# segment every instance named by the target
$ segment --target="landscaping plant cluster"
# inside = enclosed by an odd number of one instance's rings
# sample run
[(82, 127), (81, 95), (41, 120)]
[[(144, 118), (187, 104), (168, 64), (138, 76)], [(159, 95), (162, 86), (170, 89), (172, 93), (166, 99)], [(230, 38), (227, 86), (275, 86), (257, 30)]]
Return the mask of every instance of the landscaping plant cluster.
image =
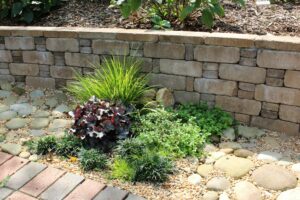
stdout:
[[(54, 154), (66, 158), (78, 160), (83, 170), (107, 170), (112, 178), (125, 181), (161, 183), (167, 180), (169, 175), (174, 173), (174, 161), (186, 157), (202, 157), (204, 144), (210, 141), (212, 136), (220, 138), (222, 131), (233, 125), (234, 121), (230, 115), (217, 108), (210, 108), (204, 103), (197, 105), (179, 105), (174, 108), (165, 108), (154, 103), (142, 105), (141, 101), (149, 89), (147, 85), (147, 76), (139, 76), (140, 63), (132, 65), (132, 61), (112, 58), (95, 70), (103, 70), (110, 78), (100, 77), (100, 72), (96, 75), (88, 75), (77, 80), (76, 87), (86, 83), (86, 79), (96, 84), (92, 88), (82, 87), (80, 92), (84, 96), (93, 93), (93, 89), (100, 91), (104, 85), (110, 85), (114, 96), (99, 95), (76, 107), (74, 111), (70, 113), (74, 120), (72, 128), (62, 137), (47, 136), (27, 144), (31, 150), (43, 155)], [(139, 85), (143, 87), (134, 87), (130, 82), (126, 81), (126, 76), (130, 76), (133, 80), (137, 81), (134, 85)], [(72, 84), (68, 90), (74, 91)]]

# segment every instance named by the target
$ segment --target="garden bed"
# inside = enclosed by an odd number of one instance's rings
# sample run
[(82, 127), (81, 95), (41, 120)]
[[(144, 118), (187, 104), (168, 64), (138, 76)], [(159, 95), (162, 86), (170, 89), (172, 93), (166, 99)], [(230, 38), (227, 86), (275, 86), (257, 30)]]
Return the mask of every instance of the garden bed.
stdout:
[[(244, 8), (227, 1), (224, 4), (225, 13), (225, 17), (217, 19), (212, 29), (210, 30), (202, 26), (200, 22), (196, 20), (191, 21), (184, 27), (174, 24), (172, 25), (174, 30), (178, 30), (224, 32), (245, 33), (249, 33), (261, 35), (267, 34), (282, 35), (300, 36), (300, 5), (293, 5), (289, 4), (279, 5), (269, 5), (257, 6), (254, 2), (249, 1)], [(108, 8), (109, 4), (96, 1), (85, 1), (71, 0), (66, 2), (63, 6), (53, 11), (47, 16), (45, 16), (32, 24), (35, 26), (83, 27), (107, 27), (112, 28), (116, 27), (125, 28), (131, 28), (150, 29), (152, 26), (150, 20), (147, 20), (145, 14), (143, 14), (124, 20), (117, 8)], [(3, 20), (0, 25), (26, 25)]]

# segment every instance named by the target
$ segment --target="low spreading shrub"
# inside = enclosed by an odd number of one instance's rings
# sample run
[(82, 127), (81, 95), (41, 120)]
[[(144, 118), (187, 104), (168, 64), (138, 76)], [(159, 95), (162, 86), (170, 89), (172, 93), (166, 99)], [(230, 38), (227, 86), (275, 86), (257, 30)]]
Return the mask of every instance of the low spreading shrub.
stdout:
[(60, 0), (1, 0), (0, 3), (0, 20), (6, 18), (6, 17), (10, 18), (14, 20), (21, 21), (25, 22), (29, 24), (30, 23), (35, 19), (39, 18), (40, 17), (44, 14), (49, 12), (51, 9), (60, 4)]
[(234, 125), (234, 120), (230, 114), (216, 107), (210, 108), (209, 107), (206, 103), (202, 103), (198, 105), (180, 105), (173, 111), (176, 115), (178, 119), (182, 120), (182, 122), (186, 123), (190, 121), (192, 121), (196, 123), (200, 128), (202, 133), (206, 134), (207, 135), (221, 135), (222, 131)]
[(134, 58), (129, 58), (127, 57), (119, 58), (114, 57), (110, 59), (105, 59), (102, 65), (98, 65), (94, 66), (94, 73), (84, 76), (77, 74), (76, 77), (77, 82), (74, 82), (67, 87), (67, 90), (72, 94), (79, 100), (83, 102), (89, 100), (91, 96), (94, 96), (101, 99), (110, 101), (121, 102), (127, 104), (138, 103), (143, 95), (149, 88), (146, 86), (148, 82), (146, 76), (140, 74), (140, 70), (142, 62)]
[(131, 164), (125, 159), (120, 156), (114, 160), (112, 167), (112, 172), (111, 174), (112, 178), (121, 180), (126, 181), (134, 181), (135, 174), (135, 170)]
[(36, 150), (37, 154), (45, 155), (49, 153), (54, 153), (56, 151), (57, 145), (57, 141), (55, 137), (56, 136), (45, 136), (37, 141), (36, 146)]
[(62, 138), (61, 137), (57, 143), (56, 152), (58, 155), (66, 157), (73, 156), (78, 156), (78, 152), (79, 152), (83, 145), (82, 141), (77, 137), (74, 135), (70, 134), (66, 134)]
[(88, 142), (90, 145), (95, 146), (99, 144), (103, 151), (107, 152), (106, 151), (110, 149), (112, 144), (113, 144), (118, 140), (127, 138), (130, 134), (129, 130), (131, 124), (130, 119), (128, 115), (130, 113), (129, 108), (121, 104), (116, 104), (105, 101), (98, 100), (97, 98), (93, 97), (86, 103), (82, 106), (78, 106), (75, 110), (71, 115), (73, 116), (75, 121), (69, 132), (84, 140)]
[(79, 161), (81, 166), (83, 170), (88, 171), (93, 170), (97, 170), (104, 169), (107, 165), (107, 159), (106, 155), (99, 151), (95, 149), (82, 149), (79, 153)]

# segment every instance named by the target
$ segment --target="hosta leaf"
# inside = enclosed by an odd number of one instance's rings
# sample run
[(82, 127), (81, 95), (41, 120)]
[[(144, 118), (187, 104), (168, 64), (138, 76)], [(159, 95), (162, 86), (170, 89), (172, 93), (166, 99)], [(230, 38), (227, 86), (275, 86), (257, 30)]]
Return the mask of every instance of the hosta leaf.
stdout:
[(125, 3), (121, 5), (120, 8), (121, 12), (123, 17), (128, 18), (130, 15), (132, 11), (131, 8), (130, 4), (126, 3)]
[(181, 11), (180, 16), (180, 20), (182, 21), (189, 15), (193, 12), (194, 8), (194, 6), (188, 6), (186, 7)]
[(17, 3), (13, 3), (12, 10), (11, 11), (12, 17), (15, 17), (19, 15), (20, 14), (21, 14), (23, 8), (23, 4), (20, 2), (15, 2)]
[(161, 25), (165, 28), (171, 28), (171, 25), (169, 21), (165, 20), (164, 19), (161, 23)]
[(134, 11), (138, 10), (138, 9), (141, 5), (142, 1), (141, 3), (141, 0), (130, 0), (131, 8), (131, 12)]
[(33, 21), (34, 15), (32, 11), (31, 10), (27, 10), (27, 11), (23, 13), (23, 20), (27, 23), (29, 24), (30, 23)]
[(213, 8), (215, 13), (221, 17), (225, 16), (224, 15), (224, 10), (221, 4), (214, 4), (214, 8)]
[(210, 10), (206, 9), (205, 9), (202, 11), (202, 15), (201, 20), (203, 24), (209, 28), (210, 28), (214, 25), (213, 24), (214, 17)]

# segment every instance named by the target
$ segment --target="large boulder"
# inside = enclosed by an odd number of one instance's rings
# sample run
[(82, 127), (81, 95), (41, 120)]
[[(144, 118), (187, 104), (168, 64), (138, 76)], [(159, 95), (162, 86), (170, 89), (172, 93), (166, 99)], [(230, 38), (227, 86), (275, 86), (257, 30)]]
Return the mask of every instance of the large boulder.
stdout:
[(164, 106), (166, 107), (170, 107), (174, 105), (175, 104), (175, 100), (173, 94), (169, 89), (165, 88), (161, 88), (161, 90), (160, 88), (156, 94), (156, 101), (160, 103)]

